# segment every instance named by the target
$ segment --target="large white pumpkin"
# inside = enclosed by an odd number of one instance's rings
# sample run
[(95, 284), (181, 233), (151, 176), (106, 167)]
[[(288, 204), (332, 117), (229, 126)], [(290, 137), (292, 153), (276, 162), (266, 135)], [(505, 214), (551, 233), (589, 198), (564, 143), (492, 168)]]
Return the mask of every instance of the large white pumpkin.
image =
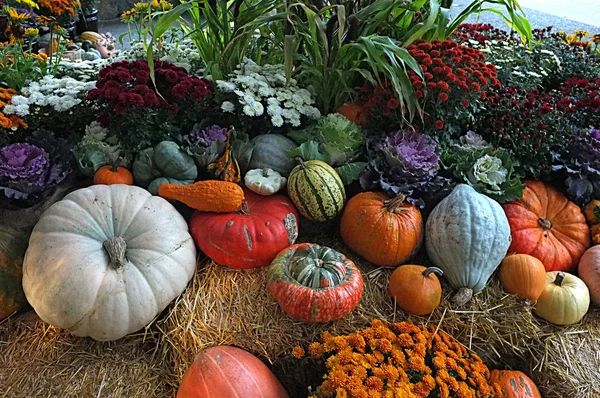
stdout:
[(450, 195), (437, 205), (429, 217), (426, 226), (426, 248), (429, 257), (434, 264), (443, 270), (444, 275), (455, 289), (460, 289), (454, 299), (457, 304), (463, 304), (470, 300), (473, 293), (483, 289), (492, 274), (504, 258), (510, 245), (511, 239), (509, 223), (502, 208), (497, 202), (478, 192), (468, 185), (459, 184)]
[(32, 233), (23, 266), (23, 287), (27, 298), (41, 319), (52, 325), (69, 330), (77, 336), (88, 336), (101, 341), (115, 340), (144, 327), (185, 289), (196, 268), (196, 250), (186, 222), (171, 204), (141, 188), (124, 185), (97, 185), (75, 191), (49, 208), (42, 216)]

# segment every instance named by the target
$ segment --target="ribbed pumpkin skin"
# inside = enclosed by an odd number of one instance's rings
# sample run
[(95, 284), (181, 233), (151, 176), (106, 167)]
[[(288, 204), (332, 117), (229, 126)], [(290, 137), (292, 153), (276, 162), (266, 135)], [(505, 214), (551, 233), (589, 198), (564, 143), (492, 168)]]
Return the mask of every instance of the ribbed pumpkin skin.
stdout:
[(9, 227), (0, 226), (0, 320), (8, 316), (22, 308), (27, 303), (22, 286), (22, 279), (23, 275), (22, 268), (24, 256), (28, 245), (28, 237)]
[[(361, 299), (363, 291), (363, 281), (361, 273), (353, 262), (340, 253), (332, 249), (309, 243), (303, 243), (294, 245), (282, 251), (273, 261), (269, 267), (267, 275), (269, 291), (284, 311), (294, 318), (306, 322), (326, 322), (342, 318), (348, 314), (357, 306)], [(322, 264), (322, 269), (315, 265)]]
[(258, 169), (269, 168), (278, 172), (283, 176), (287, 177), (295, 166), (297, 162), (287, 156), (288, 150), (298, 147), (291, 139), (279, 134), (263, 134), (255, 137), (250, 141), (254, 146), (250, 163), (249, 169)]
[(581, 280), (585, 283), (589, 290), (591, 299), (596, 305), (600, 305), (600, 246), (594, 246), (586, 251), (581, 258), (578, 269)]
[(587, 204), (584, 210), (584, 213), (589, 224), (591, 225), (600, 223), (600, 200), (593, 200)]
[(526, 375), (520, 371), (500, 370), (492, 370), (490, 376), (490, 384), (495, 383), (499, 384), (502, 390), (502, 398), (542, 398), (538, 388), (534, 382)]
[(555, 283), (560, 272), (555, 271), (546, 273), (546, 284), (544, 290), (540, 296), (534, 310), (535, 314), (552, 323), (558, 325), (571, 325), (579, 322), (588, 311), (590, 302), (590, 296), (588, 288), (582, 280), (575, 276), (564, 272), (564, 280), (560, 286)]
[(408, 203), (404, 203), (397, 205), (403, 209), (397, 213), (392, 212), (384, 203), (389, 199), (384, 193), (376, 192), (363, 192), (350, 199), (346, 205), (341, 221), (340, 233), (343, 240), (352, 250), (368, 261), (379, 266), (396, 266), (402, 263), (419, 250), (423, 239), (423, 221), (421, 213), (417, 207)]
[(428, 255), (434, 264), (443, 270), (446, 278), (455, 289), (464, 288), (469, 288), (476, 292), (482, 290), (490, 277), (505, 256), (510, 243), (510, 230), (508, 222), (499, 204), (495, 201), (477, 192), (467, 184), (459, 184), (452, 193), (438, 204), (429, 216), (426, 227), (426, 247)]
[(288, 181), (288, 194), (302, 215), (311, 220), (319, 222), (324, 222), (333, 219), (342, 212), (346, 198), (345, 189), (343, 184), (339, 176), (331, 166), (321, 161), (314, 160), (302, 163), (294, 168), (290, 174)]
[(177, 398), (238, 398), (242, 397), (281, 398), (287, 398), (288, 395), (278, 380), (265, 364), (251, 354), (238, 348), (227, 346), (218, 346), (201, 351), (184, 375), (177, 394)]
[(440, 303), (442, 295), (442, 288), (439, 279), (433, 272), (428, 275), (423, 275), (427, 268), (419, 265), (403, 265), (395, 270), (390, 277), (389, 286), (390, 295), (395, 298), (397, 303), (403, 310), (416, 315), (425, 315), (430, 313), (438, 307)]
[(119, 165), (115, 171), (113, 166), (104, 166), (97, 170), (94, 176), (93, 181), (94, 184), (100, 184), (109, 185), (118, 184), (133, 185), (133, 176), (129, 170)]
[(544, 266), (537, 258), (524, 254), (514, 254), (506, 257), (502, 262), (499, 271), (499, 278), (502, 284), (503, 288), (507, 293), (514, 294), (521, 300), (529, 300), (530, 303), (534, 303), (538, 299), (545, 287), (546, 273)]
[(218, 264), (241, 269), (254, 268), (269, 265), (280, 251), (295, 243), (298, 233), (298, 213), (288, 198), (282, 195), (262, 196), (254, 193), (248, 189), (244, 189), (245, 200), (248, 207), (246, 214), (240, 212), (228, 213), (195, 212), (190, 222), (190, 230), (195, 242), (203, 252)]
[(575, 272), (580, 258), (590, 245), (590, 230), (586, 223), (585, 217), (580, 208), (551, 186), (537, 181), (525, 181), (527, 186), (521, 199), (504, 204), (503, 207), (510, 224), (513, 239), (509, 251), (517, 253), (528, 254), (538, 258), (544, 265), (547, 271), (558, 271)]

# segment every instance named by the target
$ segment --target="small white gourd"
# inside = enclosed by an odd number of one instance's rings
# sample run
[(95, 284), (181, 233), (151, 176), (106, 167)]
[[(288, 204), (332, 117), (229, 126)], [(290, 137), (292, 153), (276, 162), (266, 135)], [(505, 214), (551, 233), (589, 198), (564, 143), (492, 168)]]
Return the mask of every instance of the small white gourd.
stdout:
[(273, 195), (282, 189), (286, 186), (287, 179), (277, 172), (269, 168), (263, 168), (261, 169), (257, 169), (249, 170), (246, 174), (244, 180), (246, 187), (255, 193), (264, 196), (268, 196)]

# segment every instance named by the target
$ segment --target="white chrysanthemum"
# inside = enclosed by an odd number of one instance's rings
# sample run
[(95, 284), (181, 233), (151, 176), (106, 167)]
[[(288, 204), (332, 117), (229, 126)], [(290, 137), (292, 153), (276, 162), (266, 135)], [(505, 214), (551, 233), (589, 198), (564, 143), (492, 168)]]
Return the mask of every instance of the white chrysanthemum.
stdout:
[(284, 121), (281, 115), (277, 114), (279, 115), (276, 115), (272, 116), (271, 120), (272, 124), (276, 127), (280, 127), (283, 126)]
[(25, 116), (30, 114), (29, 109), (29, 105), (27, 104), (20, 104), (15, 107), (15, 114), (16, 114), (21, 117)]
[(228, 81), (218, 80), (217, 83), (217, 88), (222, 91), (225, 92), (232, 92), (236, 89), (236, 85), (233, 83)]
[(287, 109), (283, 109), (282, 113), (281, 113), (284, 118), (286, 119), (290, 119), (292, 118), (294, 114), (292, 110), (293, 109), (285, 108)]
[(291, 108), (295, 107), (295, 104), (291, 101), (285, 101), (283, 104), (284, 107), (287, 108)]
[(272, 116), (281, 114), (283, 110), (279, 105), (268, 105), (267, 110), (268, 114)]
[(14, 105), (8, 104), (3, 108), (3, 113), (11, 115), (16, 113), (16, 108)]
[(250, 117), (255, 116), (255, 111), (253, 107), (251, 105), (247, 104), (243, 106), (243, 113), (248, 116)]
[(278, 105), (280, 104), (280, 100), (276, 97), (271, 97), (267, 98), (267, 104), (272, 105)]
[(225, 112), (232, 113), (233, 113), (235, 109), (235, 106), (232, 102), (228, 101), (224, 101), (221, 106), (221, 110)]
[(25, 97), (20, 95), (16, 95), (12, 97), (11, 102), (12, 104), (16, 106), (24, 104), (27, 105), (29, 104), (28, 98)]
[(251, 105), (254, 110), (254, 112), (256, 116), (260, 116), (263, 115), (264, 111), (264, 106), (259, 102), (255, 102), (251, 104)]
[(298, 93), (294, 93), (292, 96), (291, 101), (296, 104), (298, 105), (302, 105), (304, 102), (304, 98), (300, 95)]
[(244, 97), (245, 93), (246, 92), (239, 89), (235, 89), (237, 90), (234, 90), (234, 92), (237, 96), (242, 97)]
[(300, 118), (293, 118), (290, 120), (290, 124), (294, 127), (299, 127), (301, 124)]

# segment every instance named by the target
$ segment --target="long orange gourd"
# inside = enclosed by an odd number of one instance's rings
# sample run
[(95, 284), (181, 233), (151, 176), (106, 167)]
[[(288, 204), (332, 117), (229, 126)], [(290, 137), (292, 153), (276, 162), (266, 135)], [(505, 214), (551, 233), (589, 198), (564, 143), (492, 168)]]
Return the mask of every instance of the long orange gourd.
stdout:
[(214, 180), (207, 180), (184, 186), (173, 184), (164, 184), (159, 187), (158, 192), (160, 196), (166, 199), (173, 199), (181, 202), (192, 208), (200, 211), (224, 213), (229, 212), (233, 212), (241, 208), (244, 197), (244, 193), (242, 189), (239, 185), (229, 182)]

